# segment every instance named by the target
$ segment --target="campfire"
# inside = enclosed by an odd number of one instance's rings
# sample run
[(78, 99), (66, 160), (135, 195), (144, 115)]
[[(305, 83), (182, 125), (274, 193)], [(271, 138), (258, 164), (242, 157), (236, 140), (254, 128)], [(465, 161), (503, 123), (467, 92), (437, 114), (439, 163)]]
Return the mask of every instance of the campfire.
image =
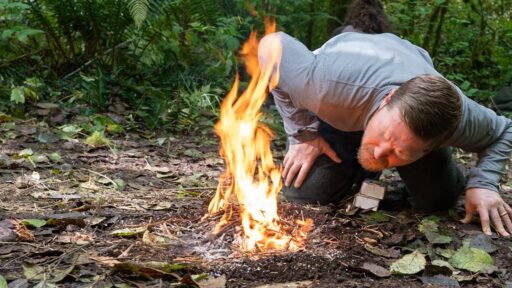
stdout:
[[(260, 122), (261, 113), (260, 109), (266, 97), (269, 84), (272, 88), (278, 81), (278, 73), (272, 75), (274, 67), (279, 67), (281, 56), (281, 49), (279, 41), (275, 38), (270, 38), (272, 47), (270, 63), (265, 70), (261, 71), (257, 56), (259, 41), (254, 31), (242, 48), (241, 53), (244, 57), (247, 73), (251, 76), (251, 80), (246, 90), (238, 97), (239, 79), (237, 75), (231, 91), (227, 95), (221, 106), (220, 113), (220, 119), (215, 126), (215, 131), (221, 140), (220, 155), (224, 158), (226, 165), (226, 171), (220, 178), (216, 193), (208, 208), (209, 215), (224, 213), (220, 221), (215, 227), (216, 234), (226, 225), (231, 222), (236, 211), (240, 218), (244, 238), (241, 248), (247, 251), (287, 250), (294, 251), (303, 247), (307, 234), (311, 229), (313, 224), (311, 219), (296, 220), (296, 224), (281, 221), (277, 212), (277, 197), (281, 187), (281, 167), (275, 164), (270, 146), (273, 135), (271, 130)], [(266, 21), (266, 34), (275, 32), (276, 24), (272, 21)]]

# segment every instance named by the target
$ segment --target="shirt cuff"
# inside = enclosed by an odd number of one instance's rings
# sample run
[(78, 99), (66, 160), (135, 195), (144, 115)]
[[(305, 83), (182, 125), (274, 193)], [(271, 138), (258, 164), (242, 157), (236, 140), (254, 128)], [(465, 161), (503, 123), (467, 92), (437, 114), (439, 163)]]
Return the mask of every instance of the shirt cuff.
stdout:
[(289, 144), (293, 145), (294, 144), (298, 144), (310, 141), (318, 137), (319, 137), (319, 135), (317, 131), (312, 131), (306, 130), (289, 137), (288, 136)]

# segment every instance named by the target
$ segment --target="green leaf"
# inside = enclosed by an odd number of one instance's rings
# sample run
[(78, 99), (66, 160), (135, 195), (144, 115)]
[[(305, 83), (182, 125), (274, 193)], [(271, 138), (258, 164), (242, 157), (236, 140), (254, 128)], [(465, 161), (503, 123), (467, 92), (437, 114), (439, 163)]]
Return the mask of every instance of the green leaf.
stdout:
[(440, 234), (435, 232), (430, 232), (432, 233), (425, 233), (426, 236), (428, 240), (431, 244), (448, 244), (452, 242), (452, 237)]
[(18, 153), (19, 156), (25, 158), (33, 155), (34, 153), (32, 149), (28, 148), (27, 148), (25, 149), (24, 149)]
[(143, 226), (142, 227), (128, 228), (127, 228), (116, 230), (110, 233), (112, 235), (122, 237), (129, 237), (138, 235), (144, 233), (147, 229), (147, 227)]
[(417, 273), (421, 271), (425, 268), (426, 262), (425, 256), (421, 253), (416, 250), (412, 253), (406, 255), (400, 259), (390, 265), (390, 273), (398, 275), (412, 275)]
[(60, 162), (62, 159), (61, 155), (59, 153), (55, 152), (52, 153), (48, 155), (49, 159), (53, 162)]
[(11, 94), (10, 99), (11, 101), (17, 104), (21, 104), (25, 103), (25, 99), (23, 87), (17, 86), (11, 90)]
[(79, 126), (71, 124), (67, 124), (60, 127), (59, 128), (59, 136), (63, 139), (67, 140), (68, 139), (73, 139), (76, 135), (77, 134), (83, 130), (79, 127)]
[(4, 277), (1, 274), (0, 276), (0, 288), (8, 288), (8, 284)]
[(463, 247), (458, 249), (454, 255), (448, 261), (453, 267), (466, 270), (473, 272), (483, 272), (487, 271), (490, 267), (494, 265), (494, 261), (492, 257), (486, 252), (480, 249), (467, 247)]
[(38, 228), (42, 227), (47, 224), (47, 221), (38, 219), (23, 219), (22, 222), (25, 226), (30, 227)]
[(452, 257), (455, 253), (455, 251), (451, 249), (446, 249), (436, 248), (435, 251), (435, 253), (443, 257), (447, 258), (447, 259)]
[(426, 234), (429, 233), (437, 232), (439, 226), (436, 221), (432, 220), (433, 219), (424, 218), (418, 226), (418, 230), (421, 232)]
[(387, 216), (384, 212), (380, 211), (372, 211), (372, 212), (365, 214), (361, 214), (361, 217), (371, 223), (379, 223), (388, 222), (389, 220), (389, 216)]
[(203, 153), (196, 149), (191, 148), (184, 151), (184, 155), (189, 157), (196, 158), (203, 158)]
[(26, 280), (44, 280), (48, 278), (48, 275), (45, 274), (45, 270), (43, 267), (36, 264), (27, 263), (23, 263), (22, 265), (24, 277), (28, 279)]
[(115, 189), (121, 191), (125, 189), (127, 184), (126, 183), (123, 179), (119, 178), (117, 178), (113, 180), (115, 184)]
[(102, 132), (96, 131), (94, 133), (87, 138), (84, 142), (86, 144), (93, 147), (101, 147), (106, 146), (111, 144), (110, 140), (105, 137)]

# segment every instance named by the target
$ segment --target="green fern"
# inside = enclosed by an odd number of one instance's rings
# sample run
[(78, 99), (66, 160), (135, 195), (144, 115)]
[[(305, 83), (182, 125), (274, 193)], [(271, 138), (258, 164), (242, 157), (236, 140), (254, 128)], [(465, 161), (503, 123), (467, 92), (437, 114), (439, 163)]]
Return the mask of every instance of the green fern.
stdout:
[(149, 0), (130, 0), (129, 4), (128, 4), (130, 11), (132, 17), (137, 27), (140, 27), (145, 20), (147, 16), (149, 8)]

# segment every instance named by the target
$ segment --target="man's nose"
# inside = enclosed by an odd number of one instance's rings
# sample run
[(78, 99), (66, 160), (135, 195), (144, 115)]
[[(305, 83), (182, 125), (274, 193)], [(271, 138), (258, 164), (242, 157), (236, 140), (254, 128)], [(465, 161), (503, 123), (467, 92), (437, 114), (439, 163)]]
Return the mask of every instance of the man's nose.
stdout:
[(386, 158), (391, 154), (392, 150), (391, 146), (387, 144), (382, 144), (374, 148), (374, 158), (377, 159), (381, 159)]

